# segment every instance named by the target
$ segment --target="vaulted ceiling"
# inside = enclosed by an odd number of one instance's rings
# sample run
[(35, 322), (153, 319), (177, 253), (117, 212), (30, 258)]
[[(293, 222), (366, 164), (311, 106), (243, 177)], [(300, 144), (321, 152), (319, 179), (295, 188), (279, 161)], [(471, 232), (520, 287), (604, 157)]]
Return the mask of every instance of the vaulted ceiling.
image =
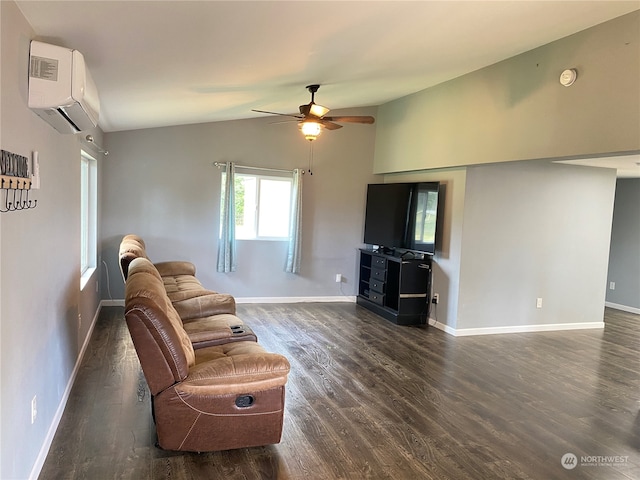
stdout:
[(84, 55), (101, 97), (100, 126), (104, 132), (245, 118), (258, 116), (251, 109), (296, 113), (298, 106), (310, 100), (305, 86), (314, 82), (322, 85), (315, 101), (332, 109), (378, 105), (478, 69), (640, 8), (639, 1), (236, 1), (27, 1), (16, 2), (42, 41), (79, 50)]
[[(622, 15), (640, 9), (640, 1), (593, 0), (407, 1), (385, 0), (325, 1), (194, 1), (172, 0), (150, 1), (48, 1), (17, 0), (17, 4), (42, 41), (79, 50), (84, 55), (101, 97), (100, 128), (106, 132), (257, 117), (254, 109), (296, 114), (299, 105), (310, 102), (306, 84), (322, 84), (315, 101), (334, 110), (365, 106), (377, 106), (500, 61)], [(616, 161), (619, 176), (640, 176), (640, 155), (606, 159), (576, 160), (572, 163), (609, 167)]]

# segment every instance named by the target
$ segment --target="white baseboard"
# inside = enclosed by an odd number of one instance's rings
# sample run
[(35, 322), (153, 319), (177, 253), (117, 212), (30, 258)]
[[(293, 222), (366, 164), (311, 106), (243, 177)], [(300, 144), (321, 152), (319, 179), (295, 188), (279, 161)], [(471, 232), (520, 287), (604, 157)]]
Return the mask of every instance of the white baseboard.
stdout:
[(103, 305), (103, 301), (101, 301), (95, 314), (92, 320), (70, 377), (68, 381), (55, 414), (50, 425), (42, 446), (30, 473), (29, 480), (37, 480), (39, 476), (50, 449), (57, 430), (62, 417), (81, 364), (89, 343), (101, 309)]
[(640, 314), (640, 308), (632, 307), (614, 303), (610, 302), (605, 302), (605, 306), (610, 308), (627, 312), (636, 314)]
[(437, 321), (437, 320), (430, 318), (430, 325), (438, 329), (443, 331), (448, 334), (455, 336), (455, 329), (443, 323)]
[(357, 300), (355, 296), (322, 296), (320, 297), (236, 297), (235, 299), (237, 304), (257, 304), (264, 303), (262, 304), (278, 303), (282, 304), (289, 303), (331, 303), (340, 302), (353, 303)]
[(110, 306), (120, 306), (124, 307), (125, 303), (125, 299), (112, 299), (110, 300), (101, 300), (99, 309), (100, 308)]
[(486, 327), (476, 328), (456, 329), (431, 319), (432, 325), (436, 328), (454, 336), (464, 336), (487, 335), (511, 333), (525, 333), (555, 331), (563, 331), (589, 329), (603, 329), (606, 323), (602, 322), (590, 322), (574, 323), (552, 324), (530, 325), (503, 326), (499, 327)]
[[(258, 304), (262, 303), (267, 304), (272, 304), (276, 303), (280, 304), (295, 303), (331, 303), (338, 302), (355, 303), (357, 297), (353, 296), (321, 296), (317, 297), (235, 297), (236, 304)], [(117, 299), (115, 300), (105, 300), (101, 301), (101, 306), (124, 306), (125, 302), (124, 299)]]

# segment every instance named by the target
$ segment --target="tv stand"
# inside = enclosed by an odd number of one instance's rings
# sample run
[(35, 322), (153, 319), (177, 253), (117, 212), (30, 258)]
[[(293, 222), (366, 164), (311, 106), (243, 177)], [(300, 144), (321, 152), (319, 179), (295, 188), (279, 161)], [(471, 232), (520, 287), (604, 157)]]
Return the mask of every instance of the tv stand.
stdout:
[(383, 255), (394, 256), (395, 252), (395, 249), (382, 246), (379, 247), (373, 250), (370, 251), (373, 253), (381, 254)]
[(395, 255), (360, 248), (360, 271), (358, 296), (356, 300), (358, 304), (399, 325), (428, 325), (432, 271), (431, 256), (424, 259), (405, 258)]

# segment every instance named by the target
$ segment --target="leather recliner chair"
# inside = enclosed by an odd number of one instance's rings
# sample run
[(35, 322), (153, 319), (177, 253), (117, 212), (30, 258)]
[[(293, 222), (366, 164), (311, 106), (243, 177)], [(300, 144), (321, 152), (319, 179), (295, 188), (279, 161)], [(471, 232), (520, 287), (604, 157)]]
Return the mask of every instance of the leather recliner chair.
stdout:
[(201, 452), (233, 449), (279, 443), (282, 432), (286, 381), (290, 368), (288, 360), (282, 355), (267, 352), (257, 342), (241, 341), (194, 350), (177, 312), (168, 298), (155, 268), (147, 258), (137, 258), (130, 263), (125, 291), (125, 318), (146, 379), (151, 392), (159, 447), (164, 449)]

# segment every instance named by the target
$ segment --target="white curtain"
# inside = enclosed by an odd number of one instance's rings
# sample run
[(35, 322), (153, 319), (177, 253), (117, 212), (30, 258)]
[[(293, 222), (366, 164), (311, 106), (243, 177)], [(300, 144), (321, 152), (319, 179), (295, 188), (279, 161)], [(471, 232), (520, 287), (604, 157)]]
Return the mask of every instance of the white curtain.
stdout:
[(287, 259), (285, 272), (299, 273), (301, 260), (301, 241), (302, 219), (301, 213), (302, 209), (302, 169), (294, 169), (293, 174), (291, 204), (290, 217), (289, 240)]
[(217, 265), (217, 271), (222, 273), (235, 272), (237, 266), (235, 232), (235, 197), (234, 193), (235, 177), (235, 164), (227, 161), (226, 166), (226, 174), (224, 190), (224, 195), (221, 206), (221, 233), (219, 243)]

